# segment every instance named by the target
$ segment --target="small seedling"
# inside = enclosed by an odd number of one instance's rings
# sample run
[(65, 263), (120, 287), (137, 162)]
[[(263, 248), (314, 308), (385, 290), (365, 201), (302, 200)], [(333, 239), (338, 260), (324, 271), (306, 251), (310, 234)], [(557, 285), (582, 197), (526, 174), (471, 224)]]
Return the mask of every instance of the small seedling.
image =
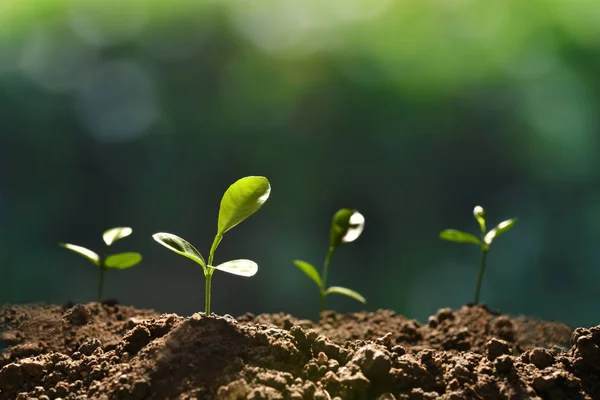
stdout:
[(325, 299), (328, 294), (338, 294), (350, 297), (362, 303), (366, 303), (365, 298), (357, 292), (347, 288), (336, 286), (326, 287), (329, 264), (332, 256), (335, 250), (344, 243), (348, 243), (357, 239), (361, 234), (364, 228), (365, 220), (364, 216), (356, 210), (350, 209), (341, 209), (334, 214), (331, 227), (329, 248), (326, 254), (321, 276), (312, 264), (299, 260), (295, 260), (294, 264), (312, 280), (316, 283), (319, 289), (321, 301), (321, 313), (325, 308)]
[(474, 304), (478, 304), (483, 275), (485, 268), (486, 257), (491, 244), (496, 237), (509, 230), (515, 225), (517, 219), (513, 218), (502, 222), (486, 233), (485, 210), (480, 206), (476, 206), (472, 212), (480, 227), (481, 239), (471, 234), (457, 230), (450, 229), (442, 231), (439, 238), (450, 241), (461, 243), (469, 243), (474, 244), (480, 247), (482, 253), (475, 293)]
[(103, 239), (106, 245), (105, 255), (101, 256), (94, 252), (84, 247), (66, 243), (60, 243), (59, 245), (76, 253), (89, 260), (99, 267), (100, 275), (97, 296), (97, 301), (100, 302), (102, 297), (104, 274), (107, 269), (124, 269), (129, 268), (139, 263), (143, 259), (140, 253), (130, 252), (107, 255), (110, 246), (115, 242), (132, 234), (132, 229), (128, 227), (117, 227), (105, 231), (103, 235)]
[(208, 264), (197, 249), (184, 239), (169, 233), (157, 233), (153, 235), (154, 240), (176, 253), (194, 261), (202, 267), (205, 278), (205, 315), (210, 317), (211, 299), (211, 281), (214, 271), (218, 270), (245, 277), (250, 277), (256, 274), (258, 266), (255, 262), (245, 259), (232, 260), (213, 267), (215, 252), (225, 233), (258, 211), (268, 199), (271, 189), (269, 181), (265, 177), (255, 176), (249, 176), (238, 180), (227, 189), (220, 203), (217, 232), (209, 252)]

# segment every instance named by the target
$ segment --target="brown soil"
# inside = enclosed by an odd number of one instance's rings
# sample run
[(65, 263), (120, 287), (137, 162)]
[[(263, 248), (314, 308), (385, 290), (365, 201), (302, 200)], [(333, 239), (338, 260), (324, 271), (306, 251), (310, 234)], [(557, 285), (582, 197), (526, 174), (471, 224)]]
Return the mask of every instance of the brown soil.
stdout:
[(442, 309), (424, 325), (386, 310), (345, 315), (326, 311), (320, 324), (283, 314), (209, 317), (197, 313), (187, 318), (124, 306), (91, 303), (68, 308), (53, 306), (5, 306), (0, 309), (0, 322), (5, 328), (1, 338), (8, 347), (0, 356), (0, 399), (273, 399), (587, 399), (600, 398), (600, 327), (573, 330), (562, 324), (499, 315), (482, 306), (465, 306), (457, 311)]

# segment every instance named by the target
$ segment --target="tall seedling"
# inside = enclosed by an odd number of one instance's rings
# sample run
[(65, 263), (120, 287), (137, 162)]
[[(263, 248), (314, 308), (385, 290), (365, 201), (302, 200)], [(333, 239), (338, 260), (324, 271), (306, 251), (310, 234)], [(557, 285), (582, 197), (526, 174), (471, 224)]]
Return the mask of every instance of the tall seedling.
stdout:
[(229, 187), (222, 198), (219, 211), (217, 232), (209, 252), (208, 262), (206, 262), (198, 250), (191, 244), (178, 236), (168, 233), (157, 233), (153, 235), (154, 240), (176, 253), (192, 260), (202, 267), (205, 278), (205, 315), (210, 317), (211, 303), (211, 279), (215, 270), (219, 270), (236, 275), (247, 277), (253, 276), (258, 271), (258, 266), (255, 262), (245, 259), (234, 260), (213, 266), (215, 252), (225, 233), (259, 210), (269, 197), (271, 189), (269, 181), (265, 177), (257, 176), (248, 176), (240, 179)]

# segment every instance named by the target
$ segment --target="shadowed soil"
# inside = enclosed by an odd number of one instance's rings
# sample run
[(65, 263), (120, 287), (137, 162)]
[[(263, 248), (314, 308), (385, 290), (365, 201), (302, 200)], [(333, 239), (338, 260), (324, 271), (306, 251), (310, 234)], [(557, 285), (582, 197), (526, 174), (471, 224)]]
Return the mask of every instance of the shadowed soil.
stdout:
[(187, 318), (124, 306), (92, 303), (66, 308), (55, 306), (5, 306), (0, 309), (0, 323), (4, 328), (0, 338), (7, 348), (0, 355), (0, 399), (228, 399), (380, 399), (600, 399), (600, 327), (572, 329), (564, 324), (509, 317), (492, 312), (484, 306), (463, 306), (460, 310), (441, 309), (424, 325), (388, 310), (349, 314), (323, 313), (320, 324), (283, 314), (244, 315), (238, 318), (195, 314)]

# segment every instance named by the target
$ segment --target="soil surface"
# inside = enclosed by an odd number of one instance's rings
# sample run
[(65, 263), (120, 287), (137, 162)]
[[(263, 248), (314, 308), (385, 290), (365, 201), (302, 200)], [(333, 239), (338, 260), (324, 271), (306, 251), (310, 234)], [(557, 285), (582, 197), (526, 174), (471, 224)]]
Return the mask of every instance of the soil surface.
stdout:
[(1, 338), (6, 348), (0, 355), (0, 399), (222, 399), (226, 400), (247, 399), (381, 399), (600, 399), (600, 327), (572, 329), (564, 324), (509, 317), (490, 311), (484, 306), (463, 306), (460, 310), (441, 309), (424, 325), (388, 310), (343, 315), (325, 311), (319, 324), (284, 314), (205, 317), (202, 313), (184, 317), (111, 304), (90, 303), (71, 307), (47, 306), (4, 306), (0, 308), (0, 323), (4, 328)]

